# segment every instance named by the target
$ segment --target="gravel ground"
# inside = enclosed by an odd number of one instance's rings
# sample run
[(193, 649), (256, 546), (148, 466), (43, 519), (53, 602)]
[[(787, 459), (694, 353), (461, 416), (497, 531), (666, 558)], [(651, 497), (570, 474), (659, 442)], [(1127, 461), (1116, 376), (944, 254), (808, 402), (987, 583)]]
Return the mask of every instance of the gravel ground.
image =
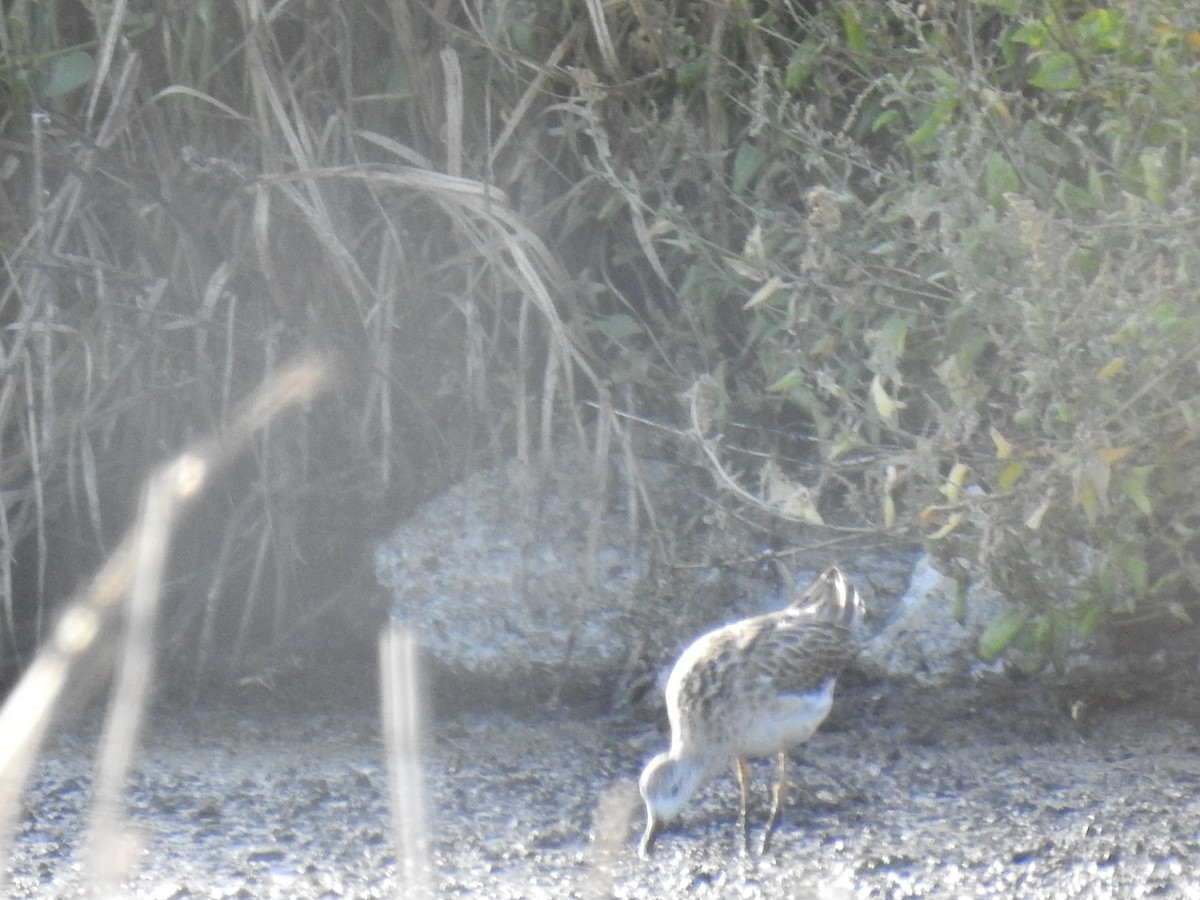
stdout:
[[(687, 810), (678, 828), (662, 836), (650, 862), (637, 859), (634, 846), (641, 819), (634, 781), (645, 759), (666, 742), (649, 724), (558, 711), (525, 716), (463, 712), (436, 722), (426, 748), (430, 837), (438, 896), (659, 898), (666, 897), (1200, 897), (1200, 882), (1190, 871), (1200, 854), (1200, 716), (1192, 699), (1131, 700), (1092, 713), (1081, 728), (1064, 710), (1071, 700), (1028, 683), (926, 691), (880, 684), (843, 689), (829, 724), (795, 756), (793, 798), (767, 857), (740, 854), (733, 776), (718, 778)], [(155, 713), (130, 793), (132, 873), (119, 892), (128, 897), (377, 897), (397, 895), (396, 866), (388, 834), (387, 785), (377, 722), (369, 708), (314, 712), (267, 705)], [(94, 717), (52, 738), (36, 774), (9, 869), (9, 897), (69, 897), (79, 892), (79, 853), (97, 729)], [(757, 825), (765, 818), (770, 765), (756, 767)]]

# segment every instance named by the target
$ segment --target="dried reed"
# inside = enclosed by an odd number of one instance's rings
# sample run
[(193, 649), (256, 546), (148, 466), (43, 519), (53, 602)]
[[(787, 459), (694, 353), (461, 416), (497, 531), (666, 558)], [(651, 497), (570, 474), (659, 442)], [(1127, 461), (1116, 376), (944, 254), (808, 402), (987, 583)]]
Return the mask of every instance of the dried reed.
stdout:
[[(126, 779), (152, 684), (156, 618), (165, 558), (176, 520), (217, 472), (248, 446), (252, 437), (286, 409), (311, 398), (326, 377), (326, 366), (312, 359), (290, 367), (268, 379), (239, 410), (226, 430), (212, 438), (199, 442), (160, 468), (146, 480), (139, 518), (106, 563), (64, 613), (52, 635), (0, 709), (0, 859), (6, 859), (24, 785), (49, 726), (76, 672), (103, 647), (101, 638), (120, 641), (120, 661), (102, 740), (88, 832), (87, 872), (99, 882), (108, 883), (121, 874), (113, 868), (124, 833), (123, 796)], [(124, 611), (124, 633), (118, 640), (112, 633)]]

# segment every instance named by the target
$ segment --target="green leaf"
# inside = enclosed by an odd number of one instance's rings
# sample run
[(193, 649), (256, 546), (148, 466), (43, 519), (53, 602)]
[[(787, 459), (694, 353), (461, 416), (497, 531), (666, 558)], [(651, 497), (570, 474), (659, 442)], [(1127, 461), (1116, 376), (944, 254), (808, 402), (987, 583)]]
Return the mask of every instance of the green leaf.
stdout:
[(708, 62), (706, 58), (701, 57), (689, 62), (684, 62), (675, 68), (675, 77), (676, 85), (680, 87), (690, 87), (702, 80), (708, 71)]
[(908, 146), (915, 149), (928, 142), (941, 131), (944, 126), (951, 118), (957, 107), (957, 98), (951, 97), (944, 97), (937, 101), (922, 124), (905, 140)]
[(1083, 79), (1074, 57), (1064, 51), (1059, 51), (1049, 55), (1029, 81), (1031, 85), (1046, 90), (1076, 90), (1082, 87)]
[(850, 5), (843, 8), (841, 16), (847, 45), (850, 50), (857, 53), (863, 52), (866, 47), (866, 31), (860, 13)]
[(1087, 637), (1105, 618), (1105, 608), (1102, 602), (1093, 595), (1089, 595), (1085, 600), (1079, 613), (1076, 628), (1077, 634), (1081, 637)]
[(910, 319), (908, 315), (892, 314), (884, 323), (881, 330), (899, 355), (903, 355), (910, 323)]
[(531, 20), (520, 19), (511, 23), (508, 29), (509, 37), (515, 47), (526, 55), (534, 55), (538, 52), (537, 41), (537, 35)]
[(1119, 564), (1120, 568), (1129, 579), (1135, 595), (1142, 596), (1146, 594), (1149, 582), (1147, 561), (1141, 553), (1131, 548), (1120, 552)]
[(870, 127), (872, 131), (877, 131), (899, 118), (899, 111), (894, 109), (889, 109), (884, 111), (873, 120)]
[(1009, 39), (1013, 42), (1022, 44), (1034, 50), (1039, 49), (1047, 45), (1051, 38), (1049, 30), (1042, 21), (1034, 21), (1023, 25), (1015, 31)]
[(1007, 490), (1013, 487), (1024, 473), (1027, 464), (1021, 460), (1014, 460), (1003, 467), (1000, 471), (998, 477), (998, 483), (1002, 490)]
[(735, 194), (743, 193), (748, 187), (768, 156), (751, 142), (743, 142), (738, 148), (734, 158), (732, 187)]
[(1044, 659), (1053, 649), (1055, 629), (1055, 622), (1051, 614), (1046, 614), (1039, 619), (1034, 628), (1032, 638), (1032, 649), (1039, 660)]
[(786, 393), (786, 400), (805, 412), (814, 420), (818, 434), (824, 439), (828, 437), (831, 431), (832, 424), (822, 402), (811, 389), (805, 386), (797, 386)]
[(1104, 8), (1089, 10), (1080, 19), (1075, 28), (1084, 36), (1089, 47), (1098, 51), (1112, 51), (1120, 49), (1123, 42), (1123, 31), (1124, 17), (1122, 13)]
[(1060, 658), (1067, 652), (1073, 637), (1077, 632), (1074, 623), (1063, 610), (1051, 610), (1044, 615), (1036, 628), (1033, 641), (1035, 652), (1042, 660), (1047, 657)]
[(984, 163), (984, 178), (985, 188), (989, 202), (996, 204), (1001, 200), (1003, 194), (1018, 191), (1020, 187), (1020, 180), (1013, 166), (999, 153), (992, 151), (987, 154)]
[(962, 624), (966, 621), (969, 581), (964, 575), (959, 574), (955, 578), (955, 588), (952, 603), (952, 614), (956, 622)]
[(1085, 476), (1079, 476), (1074, 495), (1074, 502), (1083, 512), (1090, 526), (1095, 526), (1099, 513), (1099, 499), (1093, 482)]
[(773, 393), (788, 392), (796, 389), (805, 384), (805, 374), (799, 369), (794, 369), (767, 387), (766, 390)]
[(1036, 422), (1036, 418), (1034, 414), (1031, 410), (1022, 408), (1015, 411), (1013, 415), (1013, 421), (1016, 425), (1027, 428), (1033, 426)]
[(820, 55), (821, 47), (820, 43), (811, 38), (806, 38), (792, 53), (787, 64), (782, 85), (786, 91), (791, 92), (796, 90), (809, 80), (816, 62)]
[(1103, 204), (1101, 200), (1094, 196), (1091, 191), (1083, 189), (1069, 181), (1064, 180), (1059, 183), (1054, 192), (1055, 197), (1066, 210), (1071, 211), (1089, 210), (1102, 208)]
[(94, 75), (95, 65), (91, 56), (83, 51), (72, 51), (54, 59), (42, 96), (46, 98), (52, 98), (72, 91), (88, 83)]
[(993, 661), (1005, 651), (1025, 628), (1027, 621), (1026, 614), (1015, 608), (1008, 608), (991, 620), (984, 630), (979, 641), (979, 654), (986, 661)]
[(1146, 187), (1145, 197), (1156, 205), (1165, 202), (1166, 186), (1164, 171), (1163, 152), (1161, 148), (1154, 148), (1142, 152), (1139, 156), (1139, 163), (1143, 180)]
[(1129, 469), (1122, 473), (1117, 482), (1122, 491), (1138, 509), (1144, 515), (1149, 516), (1153, 514), (1153, 506), (1148, 496), (1146, 489), (1149, 476), (1154, 469), (1154, 466), (1143, 466)]
[(1172, 330), (1182, 325), (1183, 320), (1179, 306), (1171, 301), (1166, 301), (1156, 305), (1149, 310), (1149, 320), (1164, 330)]

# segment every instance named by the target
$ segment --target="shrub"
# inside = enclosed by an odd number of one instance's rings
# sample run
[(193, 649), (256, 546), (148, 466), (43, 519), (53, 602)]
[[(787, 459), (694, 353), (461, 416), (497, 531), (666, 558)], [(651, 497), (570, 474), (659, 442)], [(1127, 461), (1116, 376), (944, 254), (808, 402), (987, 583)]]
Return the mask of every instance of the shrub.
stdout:
[[(1015, 603), (980, 648), (990, 656), (1015, 643), (1044, 659), (1112, 615), (1188, 618), (1196, 583), (1196, 227), (1197, 33), (1170, 2), (1087, 8), (1061, 0), (955, 3), (661, 3), (306, 4), (269, 11), (255, 0), (171, 6), (132, 1), (121, 20), (87, 22), (52, 3), (16, 5), (0, 19), (4, 147), (0, 226), (8, 264), (1, 299), (0, 435), (5, 440), (2, 573), (6, 639), (15, 642), (14, 572), (44, 572), (56, 530), (99, 553), (130, 511), (120, 501), (155, 457), (226, 418), (230, 401), (292, 350), (317, 343), (345, 362), (339, 400), (318, 411), (319, 427), (267, 438), (253, 502), (233, 490), (215, 521), (240, 523), (258, 542), (232, 542), (218, 564), (248, 592), (239, 635), (279, 628), (322, 533), (362, 539), (343, 527), (374, 496), (381, 519), (489, 456), (530, 453), (562, 431), (628, 439), (639, 419), (666, 426), (737, 502), (784, 521), (921, 538), (962, 578), (990, 576)], [(333, 526), (303, 530), (294, 523), (304, 508), (325, 509)]]

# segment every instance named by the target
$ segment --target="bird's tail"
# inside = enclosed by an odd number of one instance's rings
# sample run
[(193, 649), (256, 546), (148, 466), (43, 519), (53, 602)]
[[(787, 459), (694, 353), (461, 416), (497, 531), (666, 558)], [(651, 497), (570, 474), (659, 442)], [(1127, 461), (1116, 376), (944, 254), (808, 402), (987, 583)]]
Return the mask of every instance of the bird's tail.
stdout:
[(852, 629), (864, 613), (864, 606), (860, 596), (848, 578), (835, 566), (830, 566), (803, 593), (796, 596), (789, 605), (793, 608), (804, 610), (818, 619)]

